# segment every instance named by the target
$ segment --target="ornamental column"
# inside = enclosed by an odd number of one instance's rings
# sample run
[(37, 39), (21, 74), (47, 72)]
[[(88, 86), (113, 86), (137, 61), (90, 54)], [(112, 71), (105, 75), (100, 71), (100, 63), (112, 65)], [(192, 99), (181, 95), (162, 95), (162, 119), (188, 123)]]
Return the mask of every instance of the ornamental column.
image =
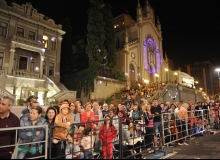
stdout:
[(12, 72), (13, 62), (15, 49), (10, 49), (9, 63), (8, 72), (8, 74), (12, 74)]
[(40, 59), (40, 78), (43, 78), (43, 62), (45, 57), (43, 56), (41, 56)]

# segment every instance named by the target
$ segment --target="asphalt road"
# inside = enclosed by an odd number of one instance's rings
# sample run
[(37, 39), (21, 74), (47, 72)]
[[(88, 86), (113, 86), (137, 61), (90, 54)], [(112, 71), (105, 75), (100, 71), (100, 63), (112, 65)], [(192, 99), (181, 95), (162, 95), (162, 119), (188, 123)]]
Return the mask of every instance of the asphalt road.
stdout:
[(204, 134), (204, 136), (201, 136), (190, 141), (188, 141), (189, 145), (190, 146), (183, 146), (171, 147), (165, 149), (172, 151), (171, 152), (171, 153), (164, 156), (159, 157), (158, 159), (220, 159), (220, 132), (215, 133), (217, 134)]

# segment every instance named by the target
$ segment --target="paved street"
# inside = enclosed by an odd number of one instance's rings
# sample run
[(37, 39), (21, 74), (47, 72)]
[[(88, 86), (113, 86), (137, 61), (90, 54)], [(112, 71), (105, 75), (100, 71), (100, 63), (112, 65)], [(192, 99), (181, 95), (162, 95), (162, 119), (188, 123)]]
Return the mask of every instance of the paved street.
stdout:
[(158, 152), (154, 155), (155, 154), (151, 154), (147, 156), (147, 159), (220, 159), (220, 134), (219, 132), (214, 135), (205, 134), (204, 136), (201, 136), (198, 138), (191, 140), (191, 144), (190, 143), (190, 141), (186, 142), (189, 143), (191, 145), (187, 146), (181, 146), (165, 148), (165, 152), (166, 151), (169, 153), (164, 156), (164, 154), (160, 152)]

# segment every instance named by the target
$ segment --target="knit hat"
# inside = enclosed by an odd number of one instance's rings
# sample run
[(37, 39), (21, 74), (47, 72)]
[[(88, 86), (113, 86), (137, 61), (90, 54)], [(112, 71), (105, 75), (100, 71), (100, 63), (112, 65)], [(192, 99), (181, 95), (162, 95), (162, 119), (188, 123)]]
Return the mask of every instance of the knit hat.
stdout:
[(68, 104), (62, 104), (60, 107), (60, 112), (63, 108), (67, 108), (70, 109)]

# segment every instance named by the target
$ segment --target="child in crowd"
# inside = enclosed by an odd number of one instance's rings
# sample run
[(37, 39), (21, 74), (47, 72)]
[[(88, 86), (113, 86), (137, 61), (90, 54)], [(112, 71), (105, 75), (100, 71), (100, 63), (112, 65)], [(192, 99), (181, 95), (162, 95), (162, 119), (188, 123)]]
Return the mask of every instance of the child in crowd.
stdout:
[(73, 124), (73, 120), (70, 117), (71, 111), (68, 104), (62, 104), (60, 108), (60, 113), (56, 116), (54, 126), (60, 126), (56, 128), (54, 128), (53, 133), (53, 147), (52, 154), (54, 158), (57, 157), (61, 158), (61, 156), (65, 156), (66, 138), (68, 134), (69, 128), (70, 130), (70, 125)]
[(106, 115), (105, 118), (104, 124), (102, 125), (100, 129), (99, 138), (101, 139), (102, 143), (102, 151), (103, 159), (112, 159), (113, 141), (113, 139), (116, 137), (117, 133), (117, 132), (113, 124), (112, 123), (111, 119), (109, 115)]
[(88, 127), (85, 127), (83, 136), (81, 140), (81, 146), (83, 147), (84, 153), (84, 158), (87, 159), (93, 159), (93, 155), (94, 141), (95, 140), (92, 132), (92, 127), (90, 126), (86, 126)]
[(77, 136), (76, 134), (70, 133), (67, 135), (66, 148), (66, 159), (84, 159), (84, 155), (83, 152), (80, 152), (80, 148), (76, 140)]

